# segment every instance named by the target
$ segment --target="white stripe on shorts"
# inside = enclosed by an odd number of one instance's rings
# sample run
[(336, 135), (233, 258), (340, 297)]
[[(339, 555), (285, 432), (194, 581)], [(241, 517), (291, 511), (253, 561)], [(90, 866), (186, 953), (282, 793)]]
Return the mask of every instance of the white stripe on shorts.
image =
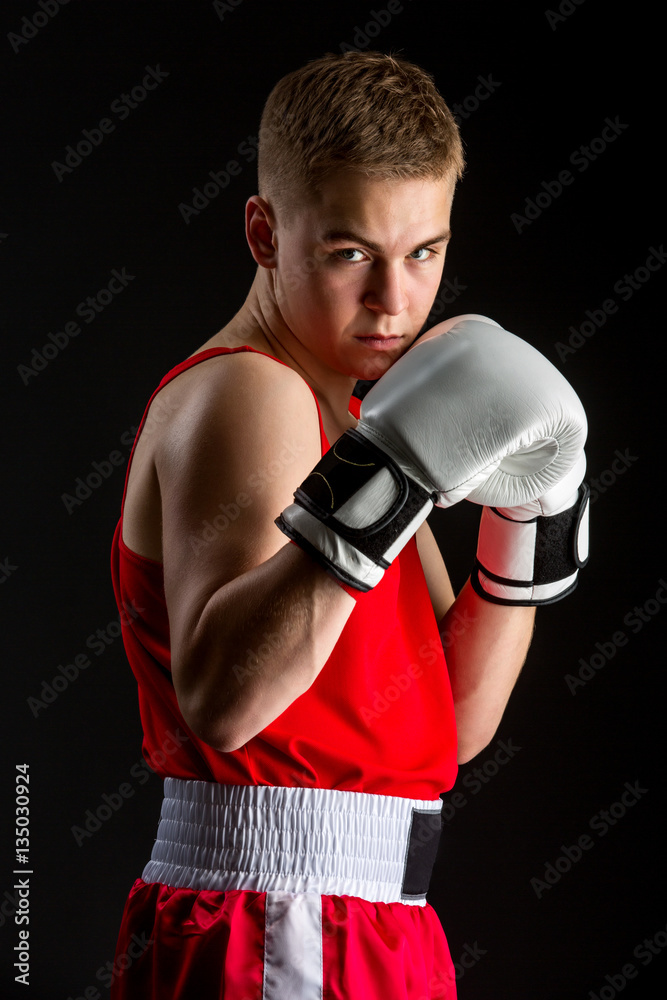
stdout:
[(322, 915), (321, 896), (313, 893), (293, 893), (281, 891), (273, 891), (266, 894), (265, 913), (265, 938), (262, 1000), (276, 1000), (282, 998), (293, 1000), (322, 1000), (323, 981), (322, 930)]

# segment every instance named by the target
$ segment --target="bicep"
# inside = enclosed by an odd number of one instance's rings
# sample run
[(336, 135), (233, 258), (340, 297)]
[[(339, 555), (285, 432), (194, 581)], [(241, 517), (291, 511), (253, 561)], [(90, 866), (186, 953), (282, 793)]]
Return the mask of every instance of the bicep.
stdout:
[(293, 501), (293, 492), (320, 458), (321, 452), (316, 404), (309, 388), (296, 374), (265, 359), (236, 355), (206, 381), (166, 437), (158, 465), (162, 499), (164, 583), (170, 626), (172, 663), (186, 660), (195, 640), (199, 620), (209, 599), (229, 583), (274, 556), (288, 541), (274, 523), (283, 508)]
[(425, 520), (415, 534), (415, 538), (431, 601), (437, 621), (439, 622), (454, 602), (455, 596), (443, 558), (430, 526)]

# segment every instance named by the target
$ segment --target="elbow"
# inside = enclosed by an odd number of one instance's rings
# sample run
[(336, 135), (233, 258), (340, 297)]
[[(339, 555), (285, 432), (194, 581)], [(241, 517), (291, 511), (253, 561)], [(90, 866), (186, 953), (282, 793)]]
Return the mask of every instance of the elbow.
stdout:
[(230, 724), (228, 715), (220, 704), (201, 691), (186, 693), (177, 691), (177, 702), (185, 724), (195, 737), (218, 752), (228, 753), (238, 749), (247, 741), (239, 735), (238, 727)]
[(467, 763), (483, 751), (492, 741), (496, 732), (496, 727), (492, 731), (480, 732), (469, 734), (463, 739), (459, 735), (457, 750), (457, 763), (460, 765)]
[(239, 736), (223, 719), (213, 716), (205, 711), (181, 710), (184, 720), (187, 726), (199, 740), (218, 752), (229, 753), (239, 749), (247, 741)]
[(464, 747), (459, 747), (457, 751), (457, 764), (460, 765), (466, 764), (480, 753), (484, 747), (474, 747), (466, 746)]

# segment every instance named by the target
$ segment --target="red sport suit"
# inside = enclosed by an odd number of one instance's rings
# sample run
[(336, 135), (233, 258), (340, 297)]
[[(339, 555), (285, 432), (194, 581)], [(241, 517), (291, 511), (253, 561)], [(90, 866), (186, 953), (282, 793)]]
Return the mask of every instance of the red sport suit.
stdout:
[[(133, 608), (123, 632), (127, 655), (138, 684), (144, 755), (161, 776), (227, 785), (339, 790), (433, 801), (452, 786), (456, 775), (456, 737), (453, 704), (442, 646), (414, 538), (406, 546), (374, 590), (361, 595), (331, 655), (311, 687), (267, 727), (235, 752), (221, 753), (199, 740), (187, 727), (180, 712), (170, 674), (169, 633), (161, 564), (130, 551), (122, 540), (122, 511), (112, 544), (112, 576), (118, 608)], [(207, 1000), (216, 997), (238, 1000), (275, 1000), (264, 978), (266, 893), (231, 889), (224, 891), (183, 888), (138, 879), (129, 893), (116, 955), (132, 954), (133, 939), (152, 942), (116, 980), (110, 996), (116, 1000)], [(369, 901), (354, 895), (321, 895), (323, 998), (363, 997), (367, 1000), (426, 1000), (455, 997), (453, 970), (442, 928), (433, 907)], [(209, 349), (181, 363), (165, 376), (148, 403), (137, 440), (155, 395), (178, 374), (198, 363), (219, 364), (221, 355), (250, 347)], [(267, 469), (264, 479), (248, 474), (248, 498), (271, 478)], [(253, 650), (270, 656), (272, 636), (258, 636)], [(217, 527), (211, 522), (191, 542), (195, 551)], [(237, 508), (221, 510), (221, 518), (243, 516), (241, 494)], [(329, 449), (320, 416), (322, 453)], [(251, 650), (239, 669), (252, 669)], [(358, 415), (359, 401), (352, 397), (349, 410)]]

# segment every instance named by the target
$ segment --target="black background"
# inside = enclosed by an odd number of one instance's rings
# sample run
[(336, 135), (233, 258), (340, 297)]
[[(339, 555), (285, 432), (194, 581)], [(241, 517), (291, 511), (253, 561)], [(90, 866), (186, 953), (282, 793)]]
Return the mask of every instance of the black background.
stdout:
[[(3, 670), (10, 697), (4, 700), (0, 947), (3, 981), (13, 996), (14, 765), (28, 762), (31, 780), (30, 987), (15, 987), (16, 995), (52, 1000), (109, 994), (107, 977), (126, 894), (149, 856), (159, 809), (161, 783), (143, 769), (136, 687), (122, 648), (109, 573), (109, 549), (121, 499), (130, 438), (160, 377), (221, 327), (241, 305), (256, 269), (243, 235), (243, 204), (256, 189), (255, 166), (238, 149), (257, 129), (264, 98), (281, 75), (342, 44), (399, 52), (431, 71), (450, 106), (458, 104), (469, 166), (455, 200), (445, 299), (433, 321), (466, 312), (486, 313), (539, 348), (573, 383), (589, 413), (589, 481), (593, 482), (592, 557), (574, 597), (538, 612), (537, 632), (524, 670), (493, 744), (460, 771), (457, 806), (445, 795), (447, 822), (429, 897), (441, 917), (457, 967), (461, 1000), (653, 997), (667, 967), (659, 800), (663, 769), (662, 720), (666, 559), (660, 529), (659, 433), (664, 424), (659, 290), (664, 274), (645, 265), (665, 237), (661, 195), (658, 25), (639, 3), (617, 8), (596, 1), (506, 4), (465, 2), (337, 3), (75, 2), (45, 20), (36, 1), (2, 5), (3, 180), (0, 238), (3, 272), (3, 512), (0, 544)], [(464, 583), (474, 550), (478, 509), (466, 503), (431, 518), (456, 585)], [(81, 332), (30, 376), (25, 370), (86, 299), (107, 286), (114, 268), (135, 277)], [(186, 223), (178, 209), (233, 158), (243, 168), (208, 206)], [(59, 180), (52, 165), (107, 116), (116, 128)], [(123, 120), (110, 107), (156, 66), (168, 76)], [(126, 782), (132, 792), (95, 832), (78, 843), (73, 832)], [(67, 507), (62, 498), (117, 450), (123, 461), (80, 502)], [(580, 148), (600, 138), (608, 118), (624, 126), (582, 171)], [(604, 836), (596, 816), (620, 801), (627, 782), (643, 789), (634, 805), (616, 806)], [(84, 652), (91, 664), (65, 684), (60, 669)], [(563, 852), (585, 834), (593, 845), (568, 867)], [(98, 656), (86, 642), (111, 624), (110, 642)], [(547, 887), (536, 884), (560, 857), (560, 877)], [(565, 678), (582, 670), (590, 679), (572, 691)], [(568, 168), (573, 180), (558, 194), (553, 182)], [(492, 81), (483, 100), (473, 99), (481, 78)], [(541, 192), (532, 221), (517, 220)], [(513, 753), (494, 760), (501, 740)]]

